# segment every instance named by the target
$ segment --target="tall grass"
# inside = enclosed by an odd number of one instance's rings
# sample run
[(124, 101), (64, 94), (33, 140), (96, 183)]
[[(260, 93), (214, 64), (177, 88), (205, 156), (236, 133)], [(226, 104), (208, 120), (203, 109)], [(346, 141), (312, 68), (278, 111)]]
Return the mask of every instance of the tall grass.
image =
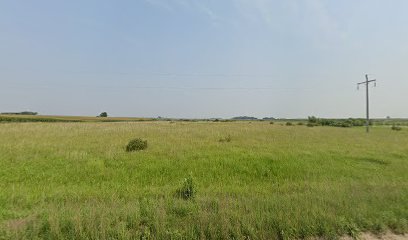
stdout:
[[(386, 127), (373, 127), (371, 134), (364, 134), (364, 128), (288, 127), (261, 122), (246, 123), (236, 122), (223, 123), (201, 122), (140, 122), (136, 123), (20, 123), (0, 124), (0, 239), (33, 239), (37, 238), (54, 239), (215, 239), (288, 239), (318, 236), (333, 238), (346, 234), (353, 235), (360, 231), (382, 232), (390, 229), (398, 233), (408, 232), (408, 161), (408, 131), (395, 132)], [(174, 195), (189, 172), (194, 176), (194, 183), (200, 187), (192, 201), (187, 201)], [(136, 136), (149, 141), (149, 148), (141, 152), (127, 153), (124, 149), (129, 140)], [(219, 142), (219, 136), (230, 136), (234, 140), (227, 144)]]
[(38, 115), (40, 116), (30, 115), (16, 115), (4, 114), (0, 116), (0, 123), (6, 123), (15, 122), (19, 123), (24, 122), (133, 122), (148, 121), (152, 121), (155, 119), (143, 118), (133, 118), (111, 117), (106, 117), (104, 118), (96, 117), (62, 116), (44, 116)]

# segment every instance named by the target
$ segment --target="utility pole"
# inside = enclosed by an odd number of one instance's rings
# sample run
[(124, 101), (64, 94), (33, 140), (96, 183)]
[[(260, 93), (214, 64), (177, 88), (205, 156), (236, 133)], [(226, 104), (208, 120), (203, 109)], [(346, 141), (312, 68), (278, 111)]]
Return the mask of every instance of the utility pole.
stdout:
[(369, 122), (370, 124), (369, 115), (369, 83), (374, 82), (374, 86), (376, 86), (376, 79), (370, 80), (369, 81), (368, 74), (365, 75), (366, 81), (362, 82), (357, 84), (357, 89), (359, 89), (359, 87), (361, 84), (365, 84), (366, 90), (366, 131), (368, 134), (369, 130)]

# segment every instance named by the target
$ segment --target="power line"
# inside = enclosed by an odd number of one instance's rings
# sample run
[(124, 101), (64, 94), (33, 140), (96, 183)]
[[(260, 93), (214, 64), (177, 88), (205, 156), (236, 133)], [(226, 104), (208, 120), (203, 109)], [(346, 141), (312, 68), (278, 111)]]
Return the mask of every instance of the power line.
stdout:
[(285, 91), (290, 91), (309, 90), (313, 89), (297, 88), (283, 88), (261, 87), (183, 87), (173, 86), (175, 87), (169, 86), (91, 86), (83, 85), (61, 86), (39, 86), (41, 85), (33, 86), (15, 86), (17, 85), (11, 86), (9, 84), (8, 88), (27, 89), (54, 89), (65, 88), (63, 89), (70, 88), (81, 88), (104, 89), (141, 89), (164, 90), (262, 90)]
[[(97, 89), (137, 89), (168, 90), (187, 90), (220, 91), (226, 90), (249, 91), (271, 91), (275, 92), (296, 91), (305, 91), (322, 90), (322, 87), (316, 88), (311, 87), (305, 88), (301, 88), (297, 87), (291, 88), (265, 87), (199, 87), (177, 86), (148, 86), (126, 85), (93, 85), (75, 84), (56, 86), (51, 84), (43, 85), (34, 85), (36, 86), (22, 85), (10, 84), (5, 86), (8, 88), (23, 89), (67, 89), (71, 88), (80, 89), (88, 88)], [(337, 90), (337, 91), (341, 89), (345, 90), (350, 88), (341, 88), (337, 87), (335, 88), (323, 88), (323, 90)]]
[[(245, 77), (275, 77), (278, 75), (270, 74), (262, 74), (240, 73), (232, 73), (228, 74), (224, 73), (181, 73), (173, 72), (175, 73), (169, 72), (132, 72), (134, 73), (126, 72), (113, 72), (109, 73), (103, 73), (106, 75), (119, 75), (140, 76), (152, 76), (173, 77), (229, 77), (240, 77), (238, 78)], [(82, 75), (101, 75), (101, 73), (87, 72), (80, 72), (72, 71), (68, 73)]]

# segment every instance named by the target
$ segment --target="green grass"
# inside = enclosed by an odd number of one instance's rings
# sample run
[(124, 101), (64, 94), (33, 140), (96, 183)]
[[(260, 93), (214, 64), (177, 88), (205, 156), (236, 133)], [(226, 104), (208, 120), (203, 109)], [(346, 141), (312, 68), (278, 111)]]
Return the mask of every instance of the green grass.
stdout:
[[(361, 231), (376, 233), (391, 230), (397, 233), (408, 232), (408, 129), (396, 132), (387, 127), (374, 127), (369, 135), (364, 128), (344, 128), (271, 125), (267, 122), (174, 122), (92, 123), (0, 123), (0, 239), (202, 239), (288, 239), (318, 236), (331, 239), (347, 234), (354, 235)], [(191, 173), (196, 190), (194, 199), (186, 200), (177, 196), (177, 192)], [(144, 151), (129, 153), (124, 150), (130, 139), (139, 138), (148, 140), (148, 148)], [(226, 136), (230, 136), (230, 142), (219, 142)]]
[(20, 115), (0, 114), (0, 123), (4, 123), (4, 122), (8, 123), (15, 122), (21, 123), (22, 122), (129, 122), (150, 121), (154, 120), (150, 118), (137, 118), (115, 117), (103, 117), (69, 116), (64, 116), (30, 115)]

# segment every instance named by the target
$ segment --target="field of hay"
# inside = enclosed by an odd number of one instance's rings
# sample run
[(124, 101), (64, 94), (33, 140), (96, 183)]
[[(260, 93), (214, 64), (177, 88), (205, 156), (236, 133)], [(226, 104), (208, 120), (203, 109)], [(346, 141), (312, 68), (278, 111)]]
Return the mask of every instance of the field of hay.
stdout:
[[(0, 123), (0, 239), (251, 239), (288, 239), (312, 237), (335, 238), (346, 235), (356, 236), (360, 232), (380, 233), (387, 231), (398, 233), (408, 233), (408, 129), (392, 132), (389, 127), (376, 126), (368, 135), (363, 127), (350, 128), (286, 126), (282, 123), (256, 122), (179, 122), (154, 121), (150, 122), (106, 122)], [(176, 193), (188, 175), (192, 175), (196, 196), (187, 200), (179, 197)], [(148, 141), (148, 149), (137, 152), (125, 152), (126, 144), (132, 139), (138, 137)]]

